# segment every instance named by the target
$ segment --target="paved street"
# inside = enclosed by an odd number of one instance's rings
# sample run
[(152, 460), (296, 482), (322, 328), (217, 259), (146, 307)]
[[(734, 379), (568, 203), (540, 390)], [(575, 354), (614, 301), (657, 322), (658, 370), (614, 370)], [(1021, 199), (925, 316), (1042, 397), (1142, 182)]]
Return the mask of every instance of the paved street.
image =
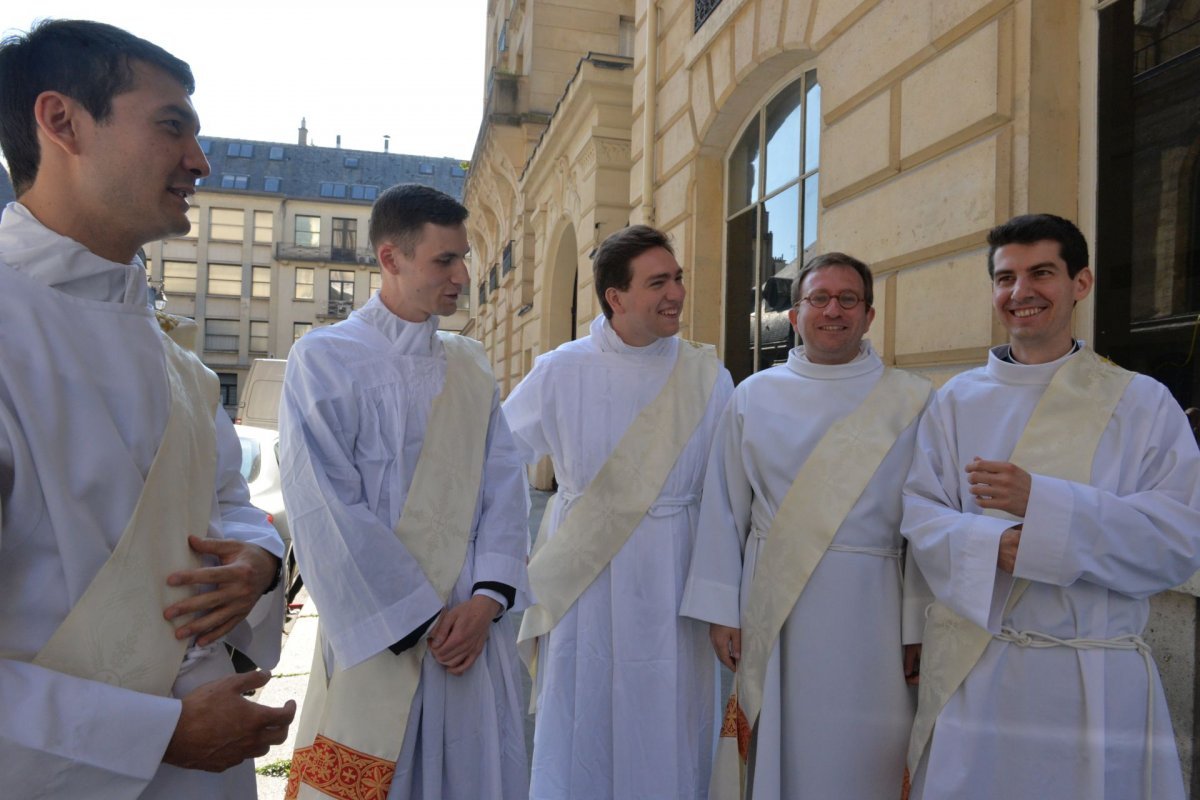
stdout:
[[(293, 604), (301, 606), (297, 613), (290, 613), (285, 628), (285, 637), (280, 662), (273, 672), (274, 677), (254, 698), (259, 702), (278, 707), (293, 698), (298, 706), (296, 720), (298, 721), (308, 682), (317, 629), (317, 615), (305, 589), (301, 589)], [(276, 777), (259, 774), (257, 777), (259, 800), (283, 800), (287, 777)], [(266, 755), (256, 760), (256, 769), (290, 759), (293, 751), (296, 723), (294, 722), (284, 743), (275, 747)], [(530, 522), (531, 536), (536, 535), (550, 493), (531, 490), (532, 509)], [(532, 751), (533, 716), (527, 716), (525, 728), (527, 748)], [(521, 700), (527, 707), (530, 682), (527, 673), (522, 669), (524, 695)], [(520, 625), (520, 615), (516, 614), (512, 621), (515, 630)]]

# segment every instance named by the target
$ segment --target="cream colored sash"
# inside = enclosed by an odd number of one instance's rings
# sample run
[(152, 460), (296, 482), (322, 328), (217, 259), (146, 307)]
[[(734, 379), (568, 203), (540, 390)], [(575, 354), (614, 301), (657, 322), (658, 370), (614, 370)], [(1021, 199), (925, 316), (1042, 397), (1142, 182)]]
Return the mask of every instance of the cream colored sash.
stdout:
[[(1118, 402), (1135, 374), (1098, 357), (1091, 349), (1083, 349), (1058, 369), (1037, 404), (1009, 460), (1029, 472), (1085, 484), (1090, 483), (1094, 456)], [(928, 611), (924, 635), (918, 709), (910, 740), (908, 756), (909, 771), (915, 772), (930, 739), (938, 715), (977, 663), (993, 637), (991, 633), (958, 615), (938, 601)], [(1004, 614), (1009, 615), (1030, 582), (1018, 579), (1014, 583)], [(985, 510), (986, 515), (1017, 520), (1004, 512)]]
[[(216, 457), (215, 410), (219, 394), (217, 378), (196, 357), (162, 335), (171, 403), (164, 434), (129, 522), (114, 551), (32, 663), (53, 670), (149, 694), (169, 696), (189, 643), (175, 639), (173, 625), (162, 617), (164, 608), (193, 594), (193, 587), (167, 587), (166, 577), (173, 572), (202, 566), (187, 542), (187, 534), (206, 535), (215, 485)], [(170, 335), (189, 326), (172, 327)]]
[(727, 704), (710, 792), (710, 798), (740, 797), (749, 735), (759, 716), (768, 661), (778, 636), (810, 578), (845, 519), (903, 431), (911, 425), (930, 397), (931, 385), (927, 379), (895, 369), (887, 369), (861, 404), (848, 415), (833, 423), (801, 467), (773, 519), (756, 566), (749, 597), (742, 616), (742, 657), (735, 677), (736, 687)]
[[(316, 798), (325, 796), (350, 800), (386, 798), (407, 727), (410, 708), (419, 685), (425, 640), (396, 656), (388, 649), (355, 666), (326, 676), (321, 635), (318, 638), (285, 797)], [(463, 567), (482, 477), (487, 431), (496, 383), (480, 343), (457, 335), (439, 333), (447, 359), (445, 385), (432, 404), (421, 452), (395, 533), (420, 566), (445, 603)]]
[[(551, 630), (624, 545), (662, 491), (667, 478), (704, 415), (721, 366), (711, 346), (680, 340), (677, 360), (663, 389), (639, 414), (552, 537), (536, 548), (528, 567), (530, 585), (538, 603), (524, 612), (518, 643), (531, 642)], [(536, 678), (535, 649), (525, 645), (521, 654)]]

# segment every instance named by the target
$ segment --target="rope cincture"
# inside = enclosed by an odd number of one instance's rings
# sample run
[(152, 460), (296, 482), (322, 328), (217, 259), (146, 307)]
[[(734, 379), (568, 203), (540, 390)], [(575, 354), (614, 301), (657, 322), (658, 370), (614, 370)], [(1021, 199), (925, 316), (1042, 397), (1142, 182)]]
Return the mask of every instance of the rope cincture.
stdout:
[(1041, 649), (1056, 647), (1067, 647), (1078, 650), (1093, 650), (1097, 649), (1135, 651), (1142, 656), (1147, 672), (1147, 695), (1145, 744), (1145, 760), (1143, 779), (1143, 789), (1145, 800), (1152, 800), (1154, 692), (1154, 665), (1150, 646), (1137, 634), (1127, 634), (1109, 639), (1073, 638), (1065, 639), (1034, 631), (1019, 631), (1004, 625), (998, 634), (993, 635), (995, 639), (1026, 648)]

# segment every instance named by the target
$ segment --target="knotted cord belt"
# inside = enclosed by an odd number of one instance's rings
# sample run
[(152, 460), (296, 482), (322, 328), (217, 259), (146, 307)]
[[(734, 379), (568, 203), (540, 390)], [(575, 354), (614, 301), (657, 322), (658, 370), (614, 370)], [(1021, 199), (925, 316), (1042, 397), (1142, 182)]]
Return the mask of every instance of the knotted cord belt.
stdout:
[(1039, 649), (1058, 647), (1067, 647), (1078, 650), (1112, 650), (1135, 651), (1142, 656), (1147, 672), (1147, 695), (1145, 747), (1145, 760), (1143, 782), (1145, 799), (1151, 800), (1152, 795), (1154, 693), (1154, 667), (1150, 646), (1137, 634), (1128, 634), (1108, 639), (1073, 638), (1065, 639), (1034, 631), (1018, 631), (1006, 626), (994, 635), (995, 639), (1028, 648)]

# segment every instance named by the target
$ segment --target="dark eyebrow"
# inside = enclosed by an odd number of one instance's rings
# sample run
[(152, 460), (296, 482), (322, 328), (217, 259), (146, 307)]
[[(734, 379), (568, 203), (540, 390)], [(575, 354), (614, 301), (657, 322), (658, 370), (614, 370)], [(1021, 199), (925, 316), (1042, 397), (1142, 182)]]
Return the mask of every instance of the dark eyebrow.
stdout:
[(160, 113), (171, 114), (177, 115), (186, 121), (191, 123), (196, 133), (200, 131), (200, 123), (198, 118), (194, 111), (188, 107), (172, 103), (164, 106), (160, 109)]
[(678, 268), (673, 274), (665, 271), (648, 276), (645, 282), (647, 285), (658, 280), (669, 280), (674, 277), (682, 276), (683, 272), (682, 268)]

